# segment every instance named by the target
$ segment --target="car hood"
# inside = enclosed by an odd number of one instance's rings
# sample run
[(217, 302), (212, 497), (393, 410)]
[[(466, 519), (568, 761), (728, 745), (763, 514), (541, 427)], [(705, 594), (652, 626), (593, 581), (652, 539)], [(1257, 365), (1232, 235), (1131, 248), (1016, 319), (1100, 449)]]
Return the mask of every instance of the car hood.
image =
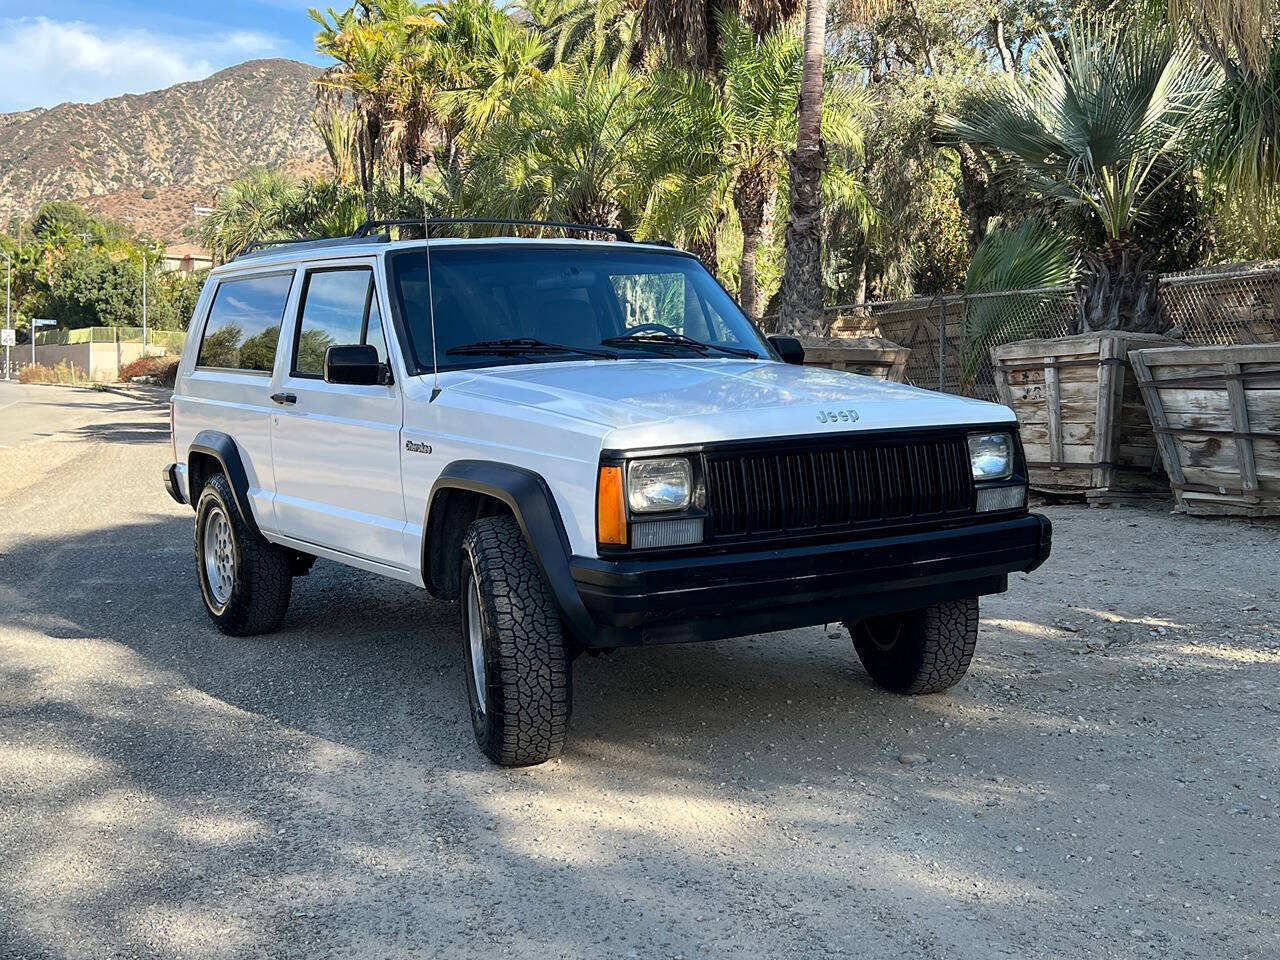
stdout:
[(718, 440), (937, 425), (1008, 422), (1014, 419), (1008, 407), (823, 368), (754, 360), (638, 358), (632, 359), (516, 365), (467, 371), (467, 379), (446, 391), (511, 406), (520, 406), (597, 425), (605, 430), (604, 447), (619, 448), (713, 442)]

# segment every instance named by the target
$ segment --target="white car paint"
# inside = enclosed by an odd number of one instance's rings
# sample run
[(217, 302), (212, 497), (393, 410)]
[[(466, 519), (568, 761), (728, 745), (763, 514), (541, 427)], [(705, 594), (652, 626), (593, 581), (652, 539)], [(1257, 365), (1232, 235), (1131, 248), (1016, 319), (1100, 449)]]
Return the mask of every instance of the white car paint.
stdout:
[[(374, 267), (381, 314), (389, 328), (391, 313), (385, 271), (385, 254), (406, 244), (352, 245), (296, 252), (284, 247), (268, 256), (233, 263), (213, 270), (191, 325), (174, 395), (174, 439), (184, 488), (186, 451), (199, 430), (217, 429), (234, 437), (249, 474), (251, 509), (269, 540), (420, 585), (424, 527), (430, 490), (444, 468), (457, 460), (486, 460), (523, 467), (542, 476), (554, 495), (574, 554), (596, 557), (595, 524), (596, 479), (602, 450), (636, 450), (731, 440), (966, 424), (1016, 424), (1008, 407), (819, 368), (794, 366), (766, 359), (652, 357), (524, 363), (440, 373), (440, 394), (432, 401), (433, 376), (410, 375), (398, 337), (387, 330), (387, 350), (395, 384), (387, 387), (342, 386), (290, 376), (291, 349), (278, 349), (273, 372), (257, 374), (195, 367), (205, 317), (219, 281), (289, 268), (296, 272), (279, 338), (280, 345), (293, 345), (303, 271), (312, 265), (368, 264)], [(271, 393), (296, 393), (297, 403), (286, 408), (271, 402)], [(536, 241), (571, 248), (587, 241)]]

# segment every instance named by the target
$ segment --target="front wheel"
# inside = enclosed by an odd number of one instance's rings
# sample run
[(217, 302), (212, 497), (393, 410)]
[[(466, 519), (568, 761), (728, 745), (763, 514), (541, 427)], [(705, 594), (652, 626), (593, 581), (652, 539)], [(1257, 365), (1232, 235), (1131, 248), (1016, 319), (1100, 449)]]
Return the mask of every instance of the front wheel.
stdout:
[(506, 767), (539, 764), (563, 752), (572, 703), (571, 667), (558, 610), (517, 522), (507, 515), (476, 519), (464, 538), (460, 560), (460, 596), (464, 668), (474, 735), (479, 748), (495, 763)]
[(936, 604), (909, 612), (869, 618), (846, 625), (851, 633), (856, 651), (866, 670), (877, 684), (893, 692), (903, 694), (924, 694), (940, 692), (956, 684), (966, 673), (975, 650), (979, 621), (979, 605), (977, 597)]

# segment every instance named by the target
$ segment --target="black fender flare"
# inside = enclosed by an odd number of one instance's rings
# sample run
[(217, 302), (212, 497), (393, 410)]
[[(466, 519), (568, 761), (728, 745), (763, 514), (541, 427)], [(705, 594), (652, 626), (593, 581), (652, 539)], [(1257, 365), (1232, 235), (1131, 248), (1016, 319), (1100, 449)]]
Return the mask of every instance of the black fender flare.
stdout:
[[(236, 504), (245, 522), (256, 536), (263, 537), (252, 511), (248, 495), (249, 483), (238, 447), (230, 436), (219, 431), (204, 430), (197, 434), (188, 448), (187, 456), (188, 472), (188, 487), (191, 487), (192, 470), (191, 455), (196, 453), (210, 456), (218, 462), (231, 487)], [(189, 497), (194, 510), (200, 492), (188, 489)]]
[(424, 560), (429, 546), (427, 539), (431, 511), (441, 490), (456, 489), (488, 495), (506, 504), (518, 522), (538, 566), (560, 610), (562, 620), (572, 638), (583, 644), (596, 633), (596, 626), (582, 601), (570, 571), (570, 545), (559, 510), (549, 487), (541, 475), (522, 467), (486, 461), (460, 460), (447, 465), (432, 486), (423, 527), (424, 537)]

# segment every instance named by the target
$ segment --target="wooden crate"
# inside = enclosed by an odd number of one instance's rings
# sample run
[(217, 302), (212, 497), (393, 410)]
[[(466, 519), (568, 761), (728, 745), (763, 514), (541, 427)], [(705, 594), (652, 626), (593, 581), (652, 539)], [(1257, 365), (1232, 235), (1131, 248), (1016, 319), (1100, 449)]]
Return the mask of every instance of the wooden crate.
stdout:
[(872, 336), (851, 338), (800, 338), (805, 351), (804, 363), (836, 370), (860, 374), (897, 382), (903, 382), (910, 349), (883, 338)]
[(1130, 350), (1176, 343), (1168, 337), (1148, 334), (1108, 332), (1009, 343), (991, 349), (996, 390), (1000, 401), (1013, 409), (1018, 419), (1033, 489), (1052, 494), (1077, 494), (1099, 503), (1168, 496), (1168, 485), (1160, 465), (1154, 433), (1135, 378), (1126, 358)]
[(1162, 458), (1180, 511), (1203, 515), (1280, 516), (1280, 344), (1138, 349), (1129, 355), (1150, 414)]

